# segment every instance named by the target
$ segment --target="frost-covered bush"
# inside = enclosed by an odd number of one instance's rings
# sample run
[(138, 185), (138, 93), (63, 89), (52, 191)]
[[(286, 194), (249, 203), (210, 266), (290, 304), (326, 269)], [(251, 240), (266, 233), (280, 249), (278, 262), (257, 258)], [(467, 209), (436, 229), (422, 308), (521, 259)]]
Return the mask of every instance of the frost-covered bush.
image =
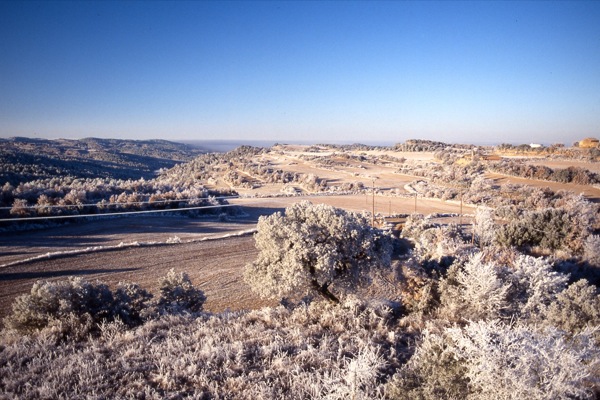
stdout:
[(151, 302), (153, 295), (138, 285), (133, 283), (119, 283), (114, 295), (116, 306), (116, 312), (119, 319), (127, 325), (131, 327), (139, 325), (148, 319), (152, 317), (154, 313), (153, 306)]
[(367, 217), (325, 205), (313, 205), (308, 202), (300, 202), (287, 208), (285, 214), (277, 213), (259, 219), (255, 240), (259, 255), (254, 262), (246, 266), (245, 281), (262, 297), (281, 298), (288, 295), (318, 294), (337, 303), (340, 295), (351, 291), (365, 279), (368, 279), (371, 269), (382, 269), (390, 266), (392, 249), (390, 237), (379, 230), (370, 227)]
[(491, 246), (495, 241), (497, 229), (493, 217), (493, 210), (487, 207), (478, 207), (476, 211), (473, 227), (473, 232), (480, 247)]
[(408, 217), (402, 232), (402, 237), (408, 239), (414, 243), (414, 250), (413, 255), (421, 262), (431, 262), (439, 264), (446, 268), (456, 259), (465, 260), (472, 254), (474, 249), (470, 244), (465, 242), (457, 225), (452, 224), (448, 225), (441, 225), (433, 223), (429, 217), (425, 217), (420, 214), (413, 214)]
[(186, 273), (176, 273), (174, 269), (171, 269), (166, 276), (159, 279), (160, 291), (160, 296), (157, 304), (160, 313), (179, 313), (190, 312), (192, 313), (201, 311), (204, 303), (206, 301), (206, 297), (202, 291), (194, 287)]
[(105, 325), (99, 336), (90, 339), (85, 346), (48, 342), (44, 336), (18, 338), (0, 342), (0, 393), (9, 398), (29, 399), (50, 398), (136, 398), (155, 399), (178, 398), (215, 399), (375, 399), (383, 397), (384, 384), (406, 359), (406, 337), (396, 327), (394, 314), (383, 305), (374, 306), (357, 299), (353, 299), (338, 305), (323, 302), (298, 305), (294, 308), (279, 307), (235, 313), (162, 315), (133, 330), (126, 330), (114, 323)]
[(564, 208), (547, 208), (537, 211), (527, 211), (510, 220), (508, 224), (501, 226), (497, 233), (496, 240), (499, 244), (506, 246), (515, 246), (521, 248), (538, 246), (546, 250), (561, 250), (580, 254), (583, 250), (584, 243), (596, 220), (587, 201), (575, 199), (571, 204), (567, 202)]
[(17, 297), (12, 306), (12, 312), (4, 320), (5, 327), (10, 331), (22, 334), (34, 334), (44, 330), (51, 332), (57, 339), (85, 339), (90, 333), (98, 334), (101, 325), (117, 320), (129, 328), (138, 326), (155, 317), (157, 313), (199, 312), (206, 298), (202, 292), (194, 288), (186, 274), (178, 274), (172, 269), (167, 275), (159, 280), (161, 295), (157, 302), (152, 301), (153, 295), (136, 284), (126, 283), (119, 283), (114, 292), (103, 282), (88, 282), (79, 277), (70, 277), (66, 280), (56, 281), (38, 281), (32, 286), (30, 293)]
[(600, 267), (600, 235), (590, 235), (586, 240), (584, 246), (584, 258), (590, 263), (595, 266)]
[[(556, 300), (549, 305), (544, 313), (546, 324), (559, 328), (574, 334), (583, 330), (587, 327), (600, 327), (600, 295), (597, 287), (590, 285), (584, 280), (579, 280), (571, 285), (556, 296)], [(596, 336), (600, 339), (600, 335)]]
[(449, 268), (446, 275), (439, 283), (440, 308), (438, 313), (440, 317), (453, 321), (475, 320), (516, 317), (533, 324), (545, 323), (547, 308), (555, 303), (559, 295), (565, 290), (568, 279), (567, 275), (554, 271), (547, 259), (521, 255), (506, 266), (484, 261), (485, 253), (476, 253), (464, 264), (456, 262)]
[(521, 317), (529, 320), (533, 322), (543, 319), (543, 314), (546, 308), (555, 300), (558, 293), (565, 289), (568, 280), (568, 276), (561, 273), (555, 272), (550, 264), (546, 259), (533, 257), (524, 255), (520, 255), (515, 261), (510, 271), (510, 275), (505, 278), (512, 283), (510, 298), (510, 302), (513, 307), (513, 312)]
[(390, 399), (449, 399), (453, 398), (472, 399), (593, 399), (599, 382), (600, 352), (594, 345), (588, 330), (570, 337), (557, 329), (538, 330), (525, 325), (510, 325), (496, 321), (473, 322), (462, 328), (456, 327), (446, 328), (440, 332), (425, 331), (422, 339), (411, 359), (388, 384), (387, 392)]
[(438, 225), (432, 223), (430, 219), (425, 217), (423, 214), (414, 213), (407, 217), (401, 233), (403, 238), (410, 239), (417, 242), (423, 232), (428, 229)]
[(447, 275), (440, 283), (441, 316), (452, 321), (490, 319), (501, 317), (509, 309), (508, 296), (511, 285), (502, 278), (503, 270), (491, 262), (482, 262), (482, 252), (470, 257), (466, 264), (454, 263), (449, 269)]
[(4, 321), (5, 327), (23, 333), (30, 334), (48, 328), (59, 331), (60, 336), (76, 338), (83, 337), (96, 328), (102, 321), (110, 321), (115, 318), (117, 305), (109, 288), (103, 283), (89, 283), (78, 277), (71, 277), (66, 281), (37, 281), (32, 287), (30, 293), (17, 297), (12, 306), (12, 312)]

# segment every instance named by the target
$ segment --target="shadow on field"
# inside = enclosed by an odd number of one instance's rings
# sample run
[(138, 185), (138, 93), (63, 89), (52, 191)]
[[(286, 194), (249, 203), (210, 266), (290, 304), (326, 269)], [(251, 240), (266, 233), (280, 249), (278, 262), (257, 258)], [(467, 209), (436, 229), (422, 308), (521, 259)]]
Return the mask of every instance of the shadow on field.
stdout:
[[(44, 232), (36, 233), (41, 231), (33, 231), (31, 232), (19, 232), (5, 239), (0, 239), (0, 247), (5, 247), (14, 246), (16, 242), (26, 243), (28, 247), (55, 247), (64, 246), (64, 242), (68, 241), (69, 245), (76, 247), (97, 246), (109, 241), (109, 239), (96, 237), (86, 237), (76, 233), (65, 235), (48, 235)], [(0, 255), (6, 254), (8, 253), (0, 253)]]
[(71, 276), (92, 275), (94, 274), (128, 272), (136, 271), (140, 268), (123, 268), (119, 269), (95, 269), (83, 270), (71, 269), (55, 271), (17, 272), (0, 274), (0, 281), (7, 281), (29, 279), (43, 279), (60, 277)]
[(232, 222), (241, 221), (247, 221), (257, 223), (260, 216), (266, 216), (271, 215), (277, 212), (284, 213), (285, 209), (284, 207), (260, 207), (246, 206), (242, 206), (243, 211), (248, 215), (241, 217), (232, 217), (231, 220)]

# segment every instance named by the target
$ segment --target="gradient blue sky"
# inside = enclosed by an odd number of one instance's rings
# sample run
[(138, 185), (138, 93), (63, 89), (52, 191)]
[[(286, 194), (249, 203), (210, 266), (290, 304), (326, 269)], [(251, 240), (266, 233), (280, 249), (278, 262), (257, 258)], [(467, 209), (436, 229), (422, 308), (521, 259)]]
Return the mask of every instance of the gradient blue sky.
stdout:
[(413, 137), (451, 142), (492, 143), (562, 142), (568, 144), (587, 136), (600, 136), (600, 2), (275, 2), (4, 2), (0, 2), (0, 137), (23, 136), (50, 138), (108, 137), (138, 139), (200, 140), (243, 139), (321, 142), (333, 141), (397, 143)]

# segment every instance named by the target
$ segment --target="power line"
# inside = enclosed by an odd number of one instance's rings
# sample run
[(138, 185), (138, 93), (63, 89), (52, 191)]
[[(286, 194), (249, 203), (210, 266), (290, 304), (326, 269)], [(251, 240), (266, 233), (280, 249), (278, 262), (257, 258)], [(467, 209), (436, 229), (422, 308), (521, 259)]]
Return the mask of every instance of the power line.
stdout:
[(143, 214), (152, 213), (156, 213), (175, 212), (195, 210), (220, 208), (240, 206), (236, 204), (227, 204), (225, 205), (216, 205), (206, 206), (190, 207), (174, 209), (152, 210), (135, 211), (102, 213), (98, 214), (80, 214), (74, 215), (52, 216), (29, 217), (21, 218), (10, 218), (0, 219), (0, 222), (7, 222), (26, 221), (55, 219), (74, 218), (103, 217), (121, 215)]
[[(102, 203), (102, 199), (98, 203), (76, 204), (54, 205), (42, 205), (24, 206), (18, 208), (25, 209), (30, 209), (51, 208), (66, 208), (89, 207), (107, 207), (121, 205), (128, 205), (159, 204), (179, 202), (203, 200), (213, 199), (218, 200), (239, 198), (239, 196), (223, 196), (219, 197), (207, 197), (197, 198), (177, 199), (169, 200), (147, 201), (136, 202)], [(10, 210), (14, 207), (0, 207), (0, 210)]]

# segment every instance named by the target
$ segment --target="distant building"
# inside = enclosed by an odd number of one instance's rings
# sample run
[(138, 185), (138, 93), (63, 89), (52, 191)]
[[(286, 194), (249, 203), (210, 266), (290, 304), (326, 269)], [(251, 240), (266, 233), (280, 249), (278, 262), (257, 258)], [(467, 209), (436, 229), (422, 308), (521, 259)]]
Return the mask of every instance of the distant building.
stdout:
[(542, 146), (542, 144), (531, 143), (529, 146), (531, 147), (529, 148), (541, 148)]
[(584, 139), (579, 142), (578, 147), (583, 148), (591, 148), (600, 147), (600, 143), (599, 139), (589, 137)]

